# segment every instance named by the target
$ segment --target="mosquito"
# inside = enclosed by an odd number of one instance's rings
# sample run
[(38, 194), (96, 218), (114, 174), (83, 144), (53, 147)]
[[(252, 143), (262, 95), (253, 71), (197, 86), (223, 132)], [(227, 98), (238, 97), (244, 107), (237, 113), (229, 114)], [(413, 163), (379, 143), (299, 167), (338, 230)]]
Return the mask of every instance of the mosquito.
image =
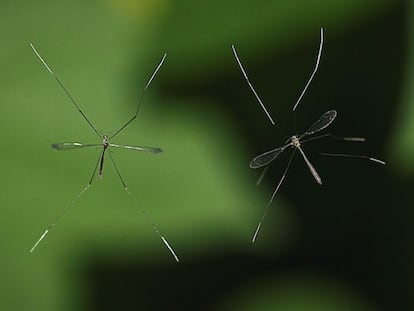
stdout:
[(154, 147), (126, 145), (110, 143), (110, 140), (122, 131), (137, 118), (145, 93), (163, 64), (168, 54), (164, 54), (161, 60), (150, 77), (142, 92), (134, 115), (113, 134), (110, 135), (104, 134), (98, 130), (86, 115), (61, 81), (55, 74), (37, 50), (34, 45), (30, 43), (32, 50), (47, 70), (53, 77), (78, 111), (96, 135), (102, 139), (102, 144), (85, 144), (78, 142), (71, 142), (55, 143), (50, 146), (57, 150), (71, 150), (90, 147), (102, 147), (91, 177), (87, 185), (55, 219), (50, 224), (33, 246), (29, 252), (33, 252), (48, 233), (62, 217), (89, 188), (91, 186), (97, 171), (98, 178), (102, 180), (105, 155), (108, 154), (123, 187), (126, 192), (133, 198), (134, 202), (141, 210), (151, 224), (153, 229), (168, 249), (176, 261), (179, 262), (179, 259), (175, 252), (158, 228), (152, 221), (148, 213), (139, 205), (137, 200), (134, 195), (130, 192), (119, 170), (111, 153), (110, 148), (117, 148), (145, 152), (154, 154), (161, 153), (162, 149), (158, 147)]
[[(333, 122), (337, 115), (336, 110), (329, 110), (321, 115), (304, 133), (300, 134), (295, 130), (295, 134), (285, 141), (285, 144), (280, 147), (265, 152), (253, 158), (250, 162), (249, 167), (255, 169), (264, 168), (256, 184), (260, 184), (271, 163), (277, 159), (288, 150), (293, 150), (290, 156), (287, 164), (277, 185), (257, 226), (252, 238), (253, 243), (256, 241), (259, 231), (277, 193), (285, 178), (290, 167), (295, 154), (298, 151), (303, 158), (313, 177), (318, 184), (322, 186), (322, 180), (317, 171), (303, 151), (302, 145), (307, 142), (327, 137), (346, 141), (357, 142), (363, 142), (367, 139), (360, 137), (341, 137), (330, 134), (320, 134), (319, 132), (323, 131)], [(322, 52), (324, 36), (323, 27), (320, 30), (320, 43), (315, 66), (302, 92), (292, 108), (293, 118), (295, 124), (295, 111), (302, 99), (318, 69)], [(232, 51), (243, 75), (255, 97), (272, 125), (276, 124), (260, 98), (249, 79), (237, 53), (235, 46), (232, 44)], [(382, 165), (386, 165), (384, 161), (364, 155), (360, 155), (325, 153), (318, 153), (322, 155), (329, 156), (356, 158), (361, 158), (369, 160)]]

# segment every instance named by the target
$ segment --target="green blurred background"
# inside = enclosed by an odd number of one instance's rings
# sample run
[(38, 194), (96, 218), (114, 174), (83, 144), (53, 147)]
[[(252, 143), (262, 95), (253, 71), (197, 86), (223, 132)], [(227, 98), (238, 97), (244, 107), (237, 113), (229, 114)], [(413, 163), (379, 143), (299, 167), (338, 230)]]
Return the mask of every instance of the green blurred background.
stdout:
[[(352, 310), (413, 310), (414, 269), (412, 243), (414, 214), (410, 205), (414, 171), (414, 7), (412, 1), (373, 0), (289, 1), (171, 1), (167, 0), (19, 1), (3, 0), (0, 5), (0, 96), (2, 140), (0, 158), (0, 310)], [(250, 158), (282, 143), (292, 131), (291, 109), (314, 66), (321, 26), (325, 27), (325, 43), (319, 72), (297, 111), (297, 123), (302, 131), (326, 110), (336, 109), (339, 115), (329, 132), (339, 135), (368, 137), (364, 144), (325, 140), (312, 145), (321, 151), (371, 155), (388, 161), (385, 168), (364, 160), (328, 158), (308, 153), (325, 184), (318, 186), (298, 156), (266, 220), (256, 245), (249, 241), (286, 162), (286, 157), (273, 165), (260, 188), (254, 185), (260, 172), (248, 169)], [(143, 86), (165, 51), (169, 57), (148, 91), (138, 119), (112, 142), (163, 147), (164, 152), (158, 156), (115, 149), (114, 156), (127, 185), (181, 257), (181, 263), (175, 262), (136, 205), (122, 188), (115, 171), (107, 159), (103, 180), (96, 179), (90, 189), (63, 218), (33, 254), (28, 251), (52, 219), (86, 186), (96, 162), (97, 149), (57, 152), (50, 148), (51, 142), (76, 141), (95, 143), (100, 142), (28, 46), (32, 41), (93, 122), (102, 131), (113, 132), (133, 114)], [(242, 78), (229, 46), (234, 43), (255, 87), (283, 131), (271, 126)]]

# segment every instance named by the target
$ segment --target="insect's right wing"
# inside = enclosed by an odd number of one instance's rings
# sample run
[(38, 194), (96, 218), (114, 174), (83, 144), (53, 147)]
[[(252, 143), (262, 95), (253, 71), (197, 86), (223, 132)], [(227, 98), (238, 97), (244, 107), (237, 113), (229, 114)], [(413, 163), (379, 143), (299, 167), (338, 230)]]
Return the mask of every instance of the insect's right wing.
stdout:
[(287, 145), (271, 150), (257, 156), (251, 160), (249, 164), (250, 168), (260, 168), (268, 165), (280, 155), (287, 147), (291, 146), (291, 144), (287, 144)]
[(88, 147), (97, 147), (102, 145), (100, 144), (85, 144), (77, 142), (65, 142), (63, 143), (55, 143), (51, 145), (51, 147), (57, 150), (70, 150), (83, 148)]

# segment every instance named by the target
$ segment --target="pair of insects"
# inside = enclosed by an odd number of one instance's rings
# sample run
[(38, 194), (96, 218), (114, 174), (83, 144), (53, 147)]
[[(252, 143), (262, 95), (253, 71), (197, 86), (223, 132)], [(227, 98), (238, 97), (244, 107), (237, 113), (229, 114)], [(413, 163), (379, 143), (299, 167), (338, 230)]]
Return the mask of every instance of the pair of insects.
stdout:
[[(77, 142), (68, 142), (52, 144), (52, 147), (58, 150), (69, 150), (90, 147), (102, 147), (96, 164), (91, 177), (87, 185), (77, 196), (51, 223), (32, 247), (31, 252), (33, 252), (39, 244), (46, 236), (51, 229), (70, 208), (74, 205), (75, 199), (79, 198), (88, 190), (92, 183), (98, 170), (98, 177), (102, 179), (105, 155), (108, 154), (124, 188), (130, 196), (132, 196), (136, 205), (139, 206), (136, 199), (128, 189), (126, 184), (111, 154), (111, 150), (107, 151), (110, 148), (118, 148), (155, 153), (163, 152), (161, 148), (153, 147), (135, 146), (114, 144), (109, 141), (127, 127), (137, 116), (146, 92), (165, 60), (166, 54), (164, 55), (145, 86), (141, 96), (139, 100), (135, 114), (112, 135), (107, 135), (100, 132), (92, 123), (85, 114), (60, 80), (54, 73), (40, 55), (34, 46), (31, 43), (31, 47), (36, 55), (48, 71), (54, 78), (75, 107), (93, 130), (102, 140), (102, 144), (85, 144)], [(283, 146), (266, 152), (255, 157), (250, 163), (250, 168), (265, 168), (259, 178), (258, 185), (263, 178), (270, 164), (275, 160), (284, 152), (289, 149), (293, 149), (291, 156), (279, 182), (272, 195), (261, 219), (254, 233), (252, 240), (254, 243), (264, 219), (269, 210), (270, 206), (286, 175), (296, 151), (299, 151), (313, 176), (318, 183), (322, 185), (322, 180), (314, 167), (306, 156), (301, 147), (301, 144), (324, 137), (331, 137), (351, 141), (363, 141), (366, 139), (355, 137), (339, 137), (329, 134), (325, 134), (317, 136), (312, 136), (323, 130), (331, 124), (335, 118), (337, 114), (335, 110), (331, 110), (326, 112), (304, 133), (300, 135), (296, 134), (289, 138)], [(261, 100), (250, 81), (233, 45), (232, 48), (235, 58), (251, 90), (270, 121), (274, 125), (274, 121)], [(318, 55), (316, 65), (305, 87), (293, 108), (293, 113), (301, 100), (317, 71), (321, 55), (323, 43), (323, 29), (321, 29), (321, 37)], [(154, 223), (152, 223), (148, 214), (142, 208), (142, 211), (150, 221), (154, 230), (166, 246), (177, 262), (180, 260), (173, 249)], [(366, 156), (360, 155), (334, 154), (323, 153), (323, 155), (364, 158), (381, 164), (385, 164), (383, 161)]]

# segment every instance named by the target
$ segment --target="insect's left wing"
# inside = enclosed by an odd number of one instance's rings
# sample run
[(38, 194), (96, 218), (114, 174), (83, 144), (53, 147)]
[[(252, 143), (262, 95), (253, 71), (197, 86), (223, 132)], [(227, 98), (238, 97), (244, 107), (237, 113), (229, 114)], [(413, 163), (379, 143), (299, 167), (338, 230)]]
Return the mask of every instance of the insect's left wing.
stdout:
[(153, 147), (137, 146), (124, 145), (114, 144), (109, 144), (110, 147), (120, 148), (132, 150), (147, 152), (154, 153), (158, 153), (162, 152), (162, 149), (157, 147)]
[(314, 122), (304, 134), (303, 136), (311, 135), (324, 129), (330, 125), (333, 122), (337, 115), (337, 112), (334, 110), (330, 110), (321, 115), (318, 120)]
[(249, 164), (250, 168), (260, 168), (268, 165), (280, 155), (287, 147), (291, 146), (291, 143), (287, 145), (283, 146), (266, 152), (257, 156), (251, 160)]
[(82, 148), (87, 147), (97, 147), (102, 145), (100, 144), (85, 144), (77, 142), (65, 142), (63, 143), (54, 143), (50, 146), (53, 148), (57, 150), (70, 150)]

